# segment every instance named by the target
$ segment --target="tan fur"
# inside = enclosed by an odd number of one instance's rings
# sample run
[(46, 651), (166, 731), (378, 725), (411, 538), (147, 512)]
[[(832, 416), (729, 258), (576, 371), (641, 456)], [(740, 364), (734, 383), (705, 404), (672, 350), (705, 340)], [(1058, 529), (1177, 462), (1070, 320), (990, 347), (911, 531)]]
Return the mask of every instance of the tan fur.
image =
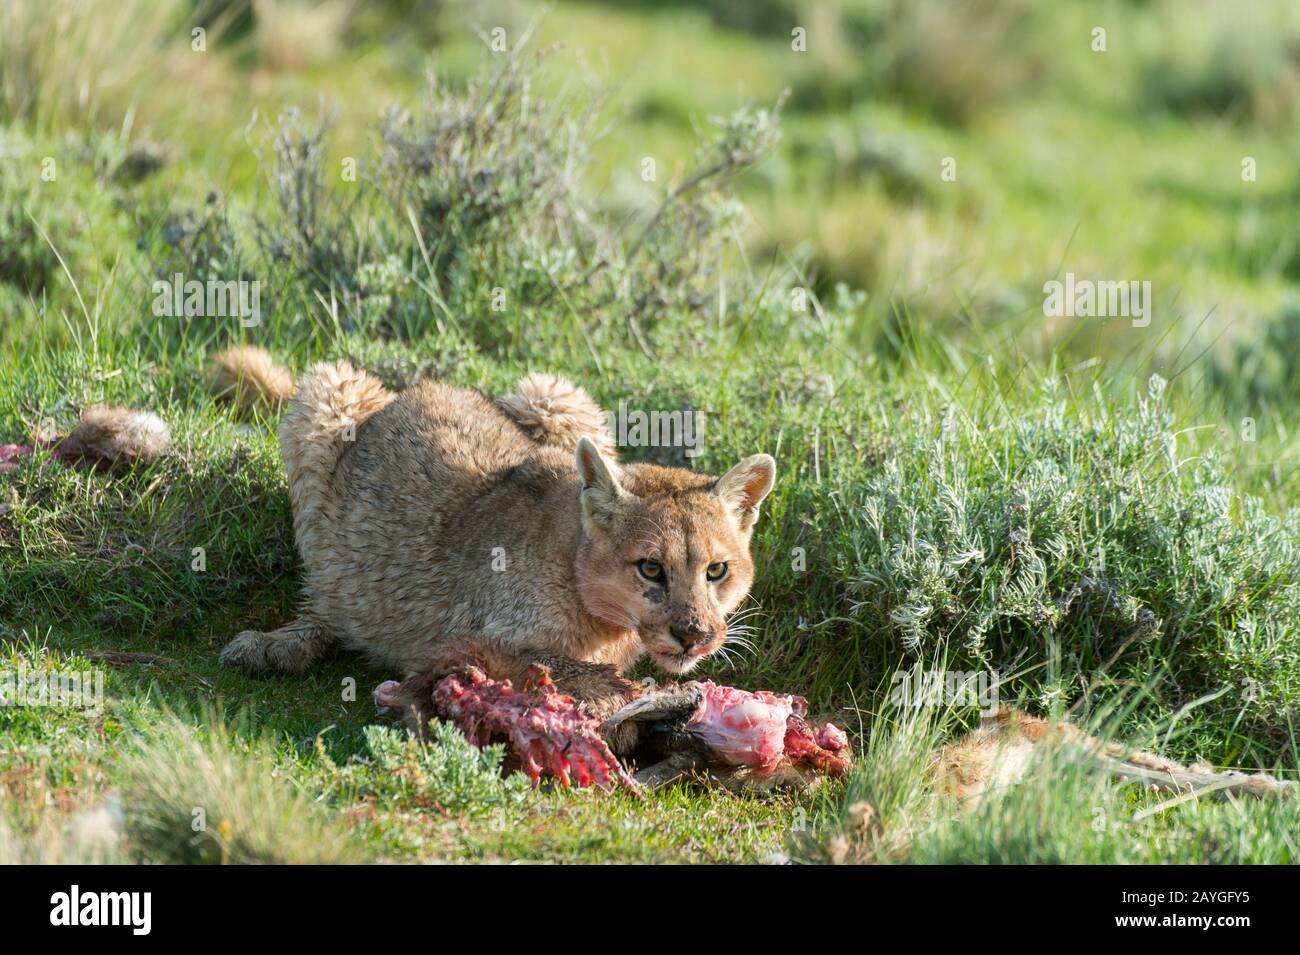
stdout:
[(153, 412), (106, 406), (95, 406), (84, 411), (68, 435), (55, 444), (55, 453), (60, 457), (126, 469), (151, 463), (169, 450), (171, 443), (170, 428)]
[[(396, 396), (366, 373), (342, 363), (318, 365), (300, 383), (281, 428), (281, 443), (289, 480), (296, 538), (306, 570), (302, 618), (281, 631), (240, 633), (222, 652), (222, 663), (253, 669), (302, 670), (336, 643), (417, 681), (489, 655), (488, 673), (519, 678), (529, 662), (546, 662), (562, 690), (590, 702), (597, 717), (614, 711), (634, 690), (619, 674), (644, 651), (668, 671), (683, 674), (727, 639), (726, 618), (747, 596), (754, 573), (748, 543), (759, 505), (771, 486), (775, 463), (764, 454), (747, 459), (722, 478), (648, 464), (618, 465), (598, 449), (611, 446), (603, 417), (589, 396), (562, 379), (532, 375), (515, 394), (495, 403), (474, 392), (426, 381)], [(658, 560), (667, 576), (667, 588), (643, 579), (636, 562)], [(706, 581), (706, 567), (721, 561), (729, 566), (721, 581)]]
[(1160, 755), (1138, 751), (1094, 737), (1066, 722), (1052, 722), (1005, 707), (983, 719), (978, 727), (961, 740), (943, 747), (931, 758), (930, 771), (939, 791), (968, 803), (978, 802), (984, 795), (1023, 781), (1039, 748), (1044, 744), (1069, 746), (1093, 766), (1117, 778), (1175, 792), (1231, 790), (1261, 797), (1291, 792), (1295, 788), (1264, 773), (1218, 772), (1212, 767), (1198, 764), (1189, 768)]
[(996, 715), (983, 719), (980, 726), (959, 741), (944, 747), (933, 757), (930, 769), (936, 780), (938, 790), (963, 801), (977, 799), (989, 791), (1019, 782), (1024, 776), (1034, 753), (1034, 748), (1048, 732), (1049, 725), (1046, 721), (1004, 707)]
[(556, 447), (573, 453), (581, 437), (590, 438), (602, 453), (611, 458), (616, 455), (615, 441), (609, 433), (605, 416), (593, 399), (581, 388), (558, 376), (547, 374), (533, 374), (519, 381), (515, 393), (497, 398), (497, 404), (537, 443)]
[(1131, 765), (1166, 772), (1184, 770), (1177, 763), (1149, 753), (1131, 751), (1117, 744), (1105, 742), (1065, 722), (1053, 722), (1003, 706), (997, 713), (984, 717), (978, 727), (961, 740), (942, 748), (931, 763), (941, 790), (962, 800), (975, 799), (988, 792), (1020, 782), (1024, 777), (1039, 746), (1046, 742), (1071, 745), (1086, 755), (1126, 762)]
[(294, 381), (289, 371), (277, 364), (266, 350), (253, 346), (236, 346), (219, 352), (211, 361), (209, 369), (209, 387), (218, 400), (232, 403), (243, 414), (277, 412), (291, 397), (294, 390)]
[(281, 450), (288, 477), (296, 540), (305, 560), (310, 553), (329, 561), (333, 555), (328, 545), (336, 538), (327, 531), (338, 524), (353, 503), (335, 483), (335, 467), (355, 445), (360, 428), (377, 412), (386, 407), (395, 397), (377, 379), (345, 362), (319, 364), (301, 381), (280, 428)]

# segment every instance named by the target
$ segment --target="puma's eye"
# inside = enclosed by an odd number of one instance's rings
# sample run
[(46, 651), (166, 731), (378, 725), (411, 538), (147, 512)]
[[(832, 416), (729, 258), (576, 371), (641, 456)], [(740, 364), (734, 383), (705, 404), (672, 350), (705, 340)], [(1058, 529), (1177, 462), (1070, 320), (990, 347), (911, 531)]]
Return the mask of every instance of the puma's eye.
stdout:
[(727, 573), (728, 567), (725, 562), (717, 562), (709, 565), (706, 569), (706, 576), (708, 580), (716, 582), (724, 578)]
[(639, 572), (642, 576), (648, 580), (656, 582), (661, 582), (663, 578), (663, 568), (658, 562), (651, 560), (641, 560), (636, 565)]

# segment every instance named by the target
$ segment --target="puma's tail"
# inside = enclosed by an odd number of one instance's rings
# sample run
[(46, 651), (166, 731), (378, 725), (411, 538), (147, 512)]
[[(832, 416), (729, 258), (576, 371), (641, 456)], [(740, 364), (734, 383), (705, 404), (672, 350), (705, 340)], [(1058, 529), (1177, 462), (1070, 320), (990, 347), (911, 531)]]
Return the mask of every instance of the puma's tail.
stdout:
[(298, 381), (263, 348), (243, 345), (222, 350), (210, 363), (209, 382), (217, 399), (233, 403), (241, 413), (285, 413), (280, 428), (281, 449), (287, 475), (294, 518), (295, 536), (304, 557), (319, 552), (314, 536), (330, 525), (340, 505), (333, 477), (339, 462), (363, 422), (395, 397), (377, 378), (342, 361), (316, 364)]
[(616, 444), (610, 433), (606, 416), (586, 391), (559, 376), (538, 373), (527, 376), (519, 382), (514, 393), (497, 398), (497, 405), (534, 440), (541, 444), (558, 447), (568, 451), (575, 451), (581, 438), (586, 437), (595, 443), (601, 452), (611, 459), (616, 458)]
[(303, 556), (318, 552), (312, 538), (324, 528), (333, 525), (340, 503), (334, 475), (340, 459), (356, 438), (358, 430), (365, 421), (392, 401), (395, 396), (375, 377), (344, 362), (318, 363), (302, 377), (290, 401), (280, 429), (280, 443), (288, 479), (296, 537)]
[(281, 410), (293, 395), (294, 381), (290, 372), (276, 362), (264, 348), (242, 345), (223, 350), (214, 357), (209, 367), (209, 384), (217, 399), (234, 404), (241, 413), (275, 413)]

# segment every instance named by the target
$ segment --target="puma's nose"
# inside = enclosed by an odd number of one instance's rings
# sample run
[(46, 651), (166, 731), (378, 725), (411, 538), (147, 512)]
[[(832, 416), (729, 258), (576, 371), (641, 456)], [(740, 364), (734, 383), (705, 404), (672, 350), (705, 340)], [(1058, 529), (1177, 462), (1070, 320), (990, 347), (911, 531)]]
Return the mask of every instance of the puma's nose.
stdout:
[(707, 639), (708, 635), (703, 629), (693, 626), (679, 627), (673, 625), (670, 629), (670, 633), (676, 640), (680, 642), (684, 650), (689, 651)]

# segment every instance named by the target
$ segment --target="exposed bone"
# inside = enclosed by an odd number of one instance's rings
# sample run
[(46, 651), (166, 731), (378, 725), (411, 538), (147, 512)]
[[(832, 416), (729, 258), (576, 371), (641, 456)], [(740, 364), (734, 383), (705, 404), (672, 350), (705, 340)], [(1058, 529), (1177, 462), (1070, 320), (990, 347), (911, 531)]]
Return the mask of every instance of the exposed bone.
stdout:
[(628, 703), (605, 720), (601, 727), (602, 733), (616, 728), (625, 722), (651, 723), (678, 720), (684, 723), (697, 712), (703, 700), (703, 691), (695, 682), (671, 685), (650, 690)]
[[(433, 687), (433, 703), (436, 714), (455, 723), (477, 747), (496, 741), (506, 741), (535, 784), (545, 775), (555, 778), (561, 785), (594, 786), (607, 789), (616, 785), (635, 791), (637, 787), (598, 731), (598, 724), (580, 704), (557, 690), (544, 667), (533, 667), (523, 688), (516, 690), (509, 680), (495, 681), (474, 666), (442, 679)], [(380, 709), (392, 709), (399, 684), (389, 681), (376, 688), (374, 698)]]
[(652, 787), (689, 775), (733, 789), (805, 788), (814, 775), (844, 776), (849, 769), (848, 744), (845, 734), (831, 723), (816, 728), (806, 720), (807, 703), (801, 698), (763, 692), (753, 693), (704, 681), (654, 688), (622, 707), (602, 724), (602, 733), (627, 721), (653, 725), (660, 748), (668, 750), (667, 758), (637, 773)]

